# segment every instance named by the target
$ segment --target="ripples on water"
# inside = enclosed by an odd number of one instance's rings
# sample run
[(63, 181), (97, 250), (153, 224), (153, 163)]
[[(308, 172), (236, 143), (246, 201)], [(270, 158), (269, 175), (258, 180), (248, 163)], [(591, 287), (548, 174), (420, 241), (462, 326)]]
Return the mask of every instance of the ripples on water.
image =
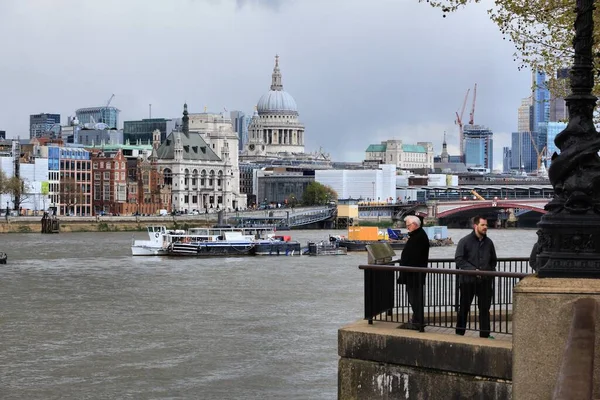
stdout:
[[(9, 264), (0, 268), (0, 399), (110, 399), (123, 398), (168, 399), (331, 399), (337, 397), (337, 329), (362, 317), (362, 274), (356, 266), (366, 262), (366, 252), (334, 257), (265, 257), (205, 259), (187, 258), (130, 257), (131, 233), (67, 233), (58, 235), (18, 234), (0, 235), (0, 250), (9, 253)], [(499, 257), (527, 256), (536, 237), (534, 230), (490, 230), (490, 237), (495, 241)], [(330, 231), (292, 231), (293, 238), (301, 241), (326, 239)], [(453, 257), (455, 247), (431, 249), (430, 257)], [(450, 230), (454, 241), (467, 234), (467, 230)]]

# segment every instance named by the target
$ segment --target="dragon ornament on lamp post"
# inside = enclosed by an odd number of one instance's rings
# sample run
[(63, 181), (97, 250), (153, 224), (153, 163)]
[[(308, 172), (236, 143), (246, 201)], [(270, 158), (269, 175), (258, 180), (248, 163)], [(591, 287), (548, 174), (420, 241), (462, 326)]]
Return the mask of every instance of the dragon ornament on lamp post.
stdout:
[(560, 154), (554, 153), (549, 171), (549, 177), (554, 189), (554, 197), (545, 208), (548, 212), (543, 216), (538, 224), (537, 260), (538, 276), (544, 278), (600, 278), (600, 158), (598, 154), (600, 147), (600, 136), (594, 127), (593, 114), (597, 99), (592, 93), (594, 82), (593, 51), (593, 14), (595, 0), (576, 0), (575, 36), (573, 43), (575, 52), (574, 63), (570, 71), (571, 94), (565, 99), (569, 112), (569, 121), (567, 126), (555, 139), (556, 146), (560, 149)]

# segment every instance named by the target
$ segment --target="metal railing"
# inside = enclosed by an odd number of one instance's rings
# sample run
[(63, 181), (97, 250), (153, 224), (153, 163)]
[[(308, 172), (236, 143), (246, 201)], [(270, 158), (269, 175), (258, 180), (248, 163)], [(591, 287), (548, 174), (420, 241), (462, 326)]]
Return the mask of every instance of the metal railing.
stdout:
[[(425, 273), (425, 285), (412, 285), (422, 287), (424, 325), (457, 329), (458, 312), (460, 300), (459, 281), (470, 280), (474, 282), (481, 280), (489, 282), (491, 290), (490, 332), (512, 334), (512, 320), (513, 288), (519, 280), (534, 272), (528, 265), (528, 258), (499, 258), (496, 271), (469, 271), (456, 269), (454, 259), (430, 259), (428, 269), (410, 267), (396, 266), (398, 260), (382, 265), (359, 265), (360, 269), (364, 270), (365, 319), (371, 324), (375, 321), (381, 321), (399, 323), (410, 323), (413, 312), (409, 302), (405, 283), (407, 275), (412, 279), (419, 279)], [(474, 296), (465, 323), (465, 330), (480, 330), (479, 313), (479, 296)]]

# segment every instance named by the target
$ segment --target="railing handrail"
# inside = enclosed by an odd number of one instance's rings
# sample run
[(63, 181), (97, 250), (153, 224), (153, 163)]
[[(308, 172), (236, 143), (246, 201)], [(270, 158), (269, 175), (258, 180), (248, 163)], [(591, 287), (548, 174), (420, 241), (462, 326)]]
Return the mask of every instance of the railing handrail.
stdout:
[(473, 270), (449, 269), (439, 268), (430, 268), (399, 266), (380, 264), (367, 264), (365, 265), (359, 265), (359, 269), (366, 270), (366, 269), (373, 270), (387, 271), (402, 272), (406, 272), (442, 274), (461, 275), (470, 275), (496, 277), (524, 278), (530, 275), (526, 273), (495, 271), (487, 271), (481, 270), (477, 271)]
[[(527, 261), (530, 259), (527, 257), (502, 257), (497, 259), (498, 262), (509, 262), (514, 261), (516, 262)], [(447, 262), (451, 263), (456, 261), (455, 260), (454, 258), (429, 258), (429, 263), (436, 262), (436, 263), (443, 262)], [(400, 260), (395, 260), (398, 261)]]

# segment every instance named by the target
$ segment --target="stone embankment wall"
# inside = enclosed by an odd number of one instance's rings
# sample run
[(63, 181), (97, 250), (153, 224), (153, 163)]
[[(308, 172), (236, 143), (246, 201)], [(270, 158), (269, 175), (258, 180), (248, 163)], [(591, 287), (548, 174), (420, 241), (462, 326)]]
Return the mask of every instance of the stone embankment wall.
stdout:
[(368, 325), (366, 321), (361, 321), (338, 330), (338, 352), (340, 357), (338, 369), (338, 398), (342, 400), (357, 399), (405, 399), (409, 400), (496, 399), (512, 399), (512, 345), (510, 341), (484, 339), (439, 333), (425, 333), (397, 328), (398, 324), (381, 322)]
[[(189, 216), (139, 217), (60, 217), (60, 232), (100, 232), (123, 231), (144, 231), (148, 225), (164, 225), (171, 229), (175, 228), (184, 229), (191, 227), (209, 227), (214, 225), (217, 221), (216, 213), (207, 215)], [(0, 233), (41, 233), (41, 217), (9, 217), (8, 221), (4, 218), (0, 219)]]

